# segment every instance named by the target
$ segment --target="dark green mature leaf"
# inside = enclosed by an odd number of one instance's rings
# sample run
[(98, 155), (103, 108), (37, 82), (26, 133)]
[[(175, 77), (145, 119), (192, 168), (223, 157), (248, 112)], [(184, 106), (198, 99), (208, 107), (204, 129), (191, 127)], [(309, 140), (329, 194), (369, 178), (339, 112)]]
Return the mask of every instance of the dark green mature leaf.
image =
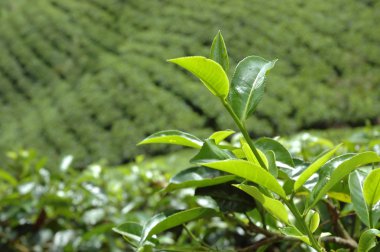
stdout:
[(202, 147), (203, 142), (198, 138), (188, 133), (176, 130), (167, 130), (163, 131), (157, 132), (149, 136), (139, 143), (137, 144), (139, 145), (146, 144), (159, 143), (168, 144), (172, 144), (186, 146), (199, 149)]
[(355, 171), (350, 174), (349, 179), (349, 183), (351, 199), (356, 213), (363, 223), (367, 226), (369, 226), (369, 217), (368, 212), (367, 205), (364, 199), (363, 192), (363, 185), (364, 177), (359, 171)]
[(311, 204), (309, 207), (309, 209), (315, 205), (324, 195), (326, 195), (329, 190), (342, 179), (345, 177), (357, 168), (370, 163), (379, 162), (380, 158), (375, 152), (367, 152), (359, 153), (355, 155), (350, 157), (338, 165), (336, 169), (332, 173), (330, 179), (329, 177), (321, 178), (328, 182), (320, 189), (316, 187), (318, 191)]
[(367, 204), (369, 208), (370, 211), (374, 205), (380, 200), (380, 169), (375, 169), (370, 172), (364, 181), (363, 188), (363, 193), (365, 201)]
[(217, 160), (223, 160), (228, 159), (235, 158), (233, 154), (228, 150), (220, 148), (217, 144), (216, 146), (214, 139), (206, 139), (201, 149), (190, 161), (190, 162), (194, 163), (198, 163), (209, 162)]
[(226, 138), (231, 135), (235, 133), (235, 131), (231, 130), (225, 130), (223, 131), (218, 131), (213, 133), (209, 138), (210, 139), (214, 139), (216, 144), (218, 144)]
[(331, 150), (323, 154), (312, 163), (307, 169), (303, 171), (294, 184), (294, 191), (297, 191), (313, 174), (318, 171), (318, 169), (322, 167), (334, 154), (341, 145), (337, 146)]
[(147, 222), (144, 226), (139, 243), (139, 246), (142, 246), (144, 242), (155, 234), (157, 234), (184, 223), (202, 218), (205, 218), (217, 215), (217, 213), (214, 209), (208, 208), (199, 207), (181, 211), (177, 212), (173, 214), (160, 213), (156, 215), (149, 220)]
[[(195, 191), (195, 195), (202, 196), (210, 196), (218, 204), (220, 211), (225, 212), (246, 212), (250, 211), (255, 207), (255, 203), (250, 196), (228, 183), (224, 184), (221, 184), (208, 187), (197, 188)], [(234, 182), (237, 183), (237, 181)]]
[(282, 144), (275, 140), (271, 138), (263, 137), (256, 141), (255, 144), (256, 147), (265, 153), (265, 151), (272, 151), (274, 152), (276, 157), (276, 161), (278, 161), (288, 165), (291, 167), (295, 167), (292, 157), (288, 151)]
[(182, 171), (173, 176), (170, 180), (168, 185), (165, 189), (166, 192), (183, 188), (196, 187), (194, 188), (205, 187), (220, 184), (236, 179), (236, 176), (217, 170), (205, 167), (193, 167)]
[(215, 37), (212, 44), (210, 54), (210, 58), (215, 61), (219, 63), (223, 68), (226, 73), (228, 73), (229, 67), (229, 61), (227, 49), (222, 35), (220, 30), (218, 33)]
[(367, 252), (369, 251), (376, 246), (377, 242), (377, 241), (376, 237), (380, 237), (380, 231), (376, 229), (370, 229), (362, 233), (362, 234), (359, 240), (358, 248), (358, 252)]
[(276, 179), (276, 178), (263, 168), (251, 162), (243, 160), (225, 160), (223, 161), (219, 161), (208, 163), (201, 164), (203, 165), (212, 168), (231, 173), (248, 180), (258, 184), (266, 188), (284, 198), (286, 197), (284, 190)]
[(266, 73), (272, 68), (274, 67), (276, 60), (272, 61), (268, 61), (260, 57), (256, 56), (249, 56), (238, 63), (234, 74), (231, 83), (231, 90), (228, 99), (229, 102), (234, 111), (241, 121), (245, 121), (245, 120), (255, 109), (262, 98), (265, 88), (264, 81)]
[(167, 60), (182, 67), (192, 73), (202, 81), (202, 82), (211, 92), (213, 94), (224, 99), (227, 98), (229, 91), (229, 81), (227, 76), (221, 65), (213, 60), (200, 56), (193, 56), (189, 57), (184, 57), (173, 59)]
[(260, 202), (265, 209), (272, 215), (284, 223), (289, 224), (288, 213), (288, 211), (284, 205), (281, 201), (268, 197), (262, 193), (261, 193), (259, 189), (253, 186), (252, 186), (241, 184), (237, 185), (233, 185), (247, 193), (259, 202)]

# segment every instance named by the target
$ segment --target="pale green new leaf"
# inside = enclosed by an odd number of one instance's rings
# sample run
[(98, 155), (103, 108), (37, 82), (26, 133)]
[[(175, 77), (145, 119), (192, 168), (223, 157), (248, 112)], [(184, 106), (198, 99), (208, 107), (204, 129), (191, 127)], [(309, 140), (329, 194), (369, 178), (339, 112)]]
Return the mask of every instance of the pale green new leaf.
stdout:
[(285, 227), (280, 229), (281, 233), (289, 237), (292, 237), (300, 240), (304, 242), (309, 245), (311, 245), (311, 243), (308, 237), (300, 232), (298, 229), (292, 226), (288, 226), (290, 227)]
[[(244, 153), (247, 160), (254, 163), (258, 165), (260, 165), (259, 161), (258, 160), (254, 154), (252, 150), (248, 144), (249, 143), (247, 143), (243, 141), (241, 145), (243, 146), (241, 147)], [(261, 150), (257, 149), (257, 153), (258, 152), (266, 167), (268, 167), (268, 161), (265, 155)]]
[(312, 203), (309, 207), (309, 209), (313, 207), (332, 187), (357, 168), (370, 163), (375, 163), (380, 161), (380, 157), (376, 153), (371, 151), (359, 153), (351, 157), (338, 165), (338, 166), (332, 173), (330, 178), (326, 177), (325, 180), (328, 181), (317, 194)]
[(229, 81), (227, 76), (221, 65), (213, 60), (206, 58), (202, 56), (193, 56), (189, 57), (184, 57), (171, 59), (167, 61), (177, 64), (190, 72), (200, 79), (207, 88), (215, 95), (224, 99), (228, 96), (229, 90)]
[(310, 210), (307, 214), (305, 218), (305, 220), (308, 225), (311, 232), (314, 233), (317, 229), (319, 225), (320, 221), (320, 217), (319, 213), (313, 210)]
[(210, 52), (210, 58), (215, 61), (219, 63), (222, 66), (226, 73), (228, 72), (229, 68), (229, 60), (226, 46), (222, 35), (220, 31), (219, 31), (217, 35), (215, 37), (212, 44)]
[(380, 237), (380, 231), (376, 229), (370, 229), (362, 233), (362, 234), (359, 240), (358, 249), (357, 251), (360, 252), (367, 252), (369, 251), (376, 246), (377, 242), (376, 239), (377, 241), (376, 237)]
[(202, 147), (203, 143), (200, 139), (188, 133), (176, 130), (167, 130), (163, 131), (157, 132), (149, 136), (139, 143), (138, 144), (138, 145), (147, 144), (157, 143), (168, 144), (172, 144), (186, 146), (199, 149)]
[(218, 131), (213, 133), (209, 138), (210, 139), (214, 139), (216, 144), (218, 144), (225, 139), (231, 135), (235, 133), (235, 131), (231, 130), (225, 130), (223, 131)]
[(281, 186), (274, 176), (270, 174), (267, 170), (251, 162), (243, 160), (229, 159), (231, 160), (226, 160), (207, 163), (201, 165), (205, 166), (223, 171), (228, 172), (258, 184), (266, 188), (284, 198), (286, 198), (286, 194)]
[(318, 169), (322, 167), (334, 154), (341, 145), (339, 145), (334, 148), (326, 153), (322, 155), (316, 160), (304, 171), (301, 174), (295, 182), (294, 185), (294, 191), (297, 191), (314, 173), (318, 171)]
[(229, 104), (230, 104), (236, 114), (242, 122), (253, 112), (262, 98), (265, 88), (264, 82), (265, 76), (268, 71), (274, 67), (276, 60), (272, 61), (268, 61), (260, 57), (256, 56), (249, 56), (239, 62), (237, 66), (231, 82), (231, 91), (228, 97)]
[(363, 194), (363, 183), (364, 177), (358, 172), (360, 171), (354, 171), (350, 174), (349, 179), (349, 185), (351, 198), (353, 205), (354, 209), (358, 216), (361, 220), (366, 226), (369, 226), (369, 217), (368, 210)]
[(364, 181), (363, 188), (363, 192), (364, 198), (369, 208), (370, 211), (374, 205), (380, 200), (380, 169), (375, 169), (370, 172)]
[(253, 186), (243, 185), (245, 184), (241, 184), (237, 185), (233, 185), (247, 193), (261, 203), (264, 208), (273, 216), (281, 221), (286, 224), (289, 224), (288, 213), (287, 209), (285, 207), (281, 202), (281, 201), (268, 197), (259, 191), (259, 189)]

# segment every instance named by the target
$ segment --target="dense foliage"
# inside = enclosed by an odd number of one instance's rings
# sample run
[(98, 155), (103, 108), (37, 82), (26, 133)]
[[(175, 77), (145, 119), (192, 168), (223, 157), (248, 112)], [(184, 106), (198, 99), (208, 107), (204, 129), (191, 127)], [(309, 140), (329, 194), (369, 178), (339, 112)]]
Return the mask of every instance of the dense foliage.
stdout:
[[(196, 150), (196, 154), (189, 160), (194, 166), (181, 171), (173, 176), (164, 191), (171, 192), (186, 188), (195, 188), (194, 197), (207, 197), (211, 202), (206, 200), (184, 209), (176, 207), (172, 210), (158, 213), (144, 223), (126, 222), (113, 230), (122, 235), (128, 243), (138, 251), (144, 252), (168, 250), (167, 245), (160, 243), (156, 236), (175, 227), (181, 226), (199, 243), (197, 247), (191, 247), (191, 251), (216, 251), (230, 249), (241, 251), (265, 251), (273, 248), (280, 249), (324, 252), (329, 251), (349, 251), (368, 252), (377, 245), (377, 239), (380, 235), (380, 157), (378, 150), (380, 143), (378, 137), (367, 142), (376, 151), (346, 152), (339, 154), (342, 144), (334, 145), (328, 140), (303, 136), (307, 146), (319, 143), (330, 148), (309, 160), (307, 148), (302, 141), (289, 142), (290, 148), (297, 147), (302, 156), (298, 158), (292, 155), (278, 140), (265, 137), (253, 141), (247, 130), (246, 123), (250, 115), (254, 113), (264, 94), (266, 74), (274, 67), (277, 60), (269, 61), (257, 56), (248, 56), (238, 63), (232, 76), (228, 77), (229, 67), (229, 58), (223, 37), (220, 32), (214, 38), (208, 58), (201, 56), (180, 57), (168, 60), (188, 71), (198, 78), (227, 111), (240, 131), (230, 141), (225, 140), (235, 132), (231, 130), (218, 131), (203, 139), (183, 131), (167, 130), (153, 133), (138, 144), (172, 144), (186, 146)], [(235, 233), (244, 237), (244, 244), (231, 240), (224, 236), (225, 245), (221, 245), (207, 239), (214, 231), (211, 225), (206, 227), (206, 233), (197, 238), (185, 225), (200, 219), (211, 221), (216, 220), (235, 226)], [(354, 220), (354, 230), (340, 220), (349, 212)], [(179, 251), (188, 251), (181, 243), (168, 248)], [(347, 148), (355, 150), (357, 146), (348, 144)]]
[[(262, 0), (210, 1), (195, 0), (191, 1), (155, 0), (151, 1), (97, 0), (43, 0), (25, 1), (2, 0), (0, 6), (0, 151), (2, 153), (12, 148), (35, 148), (52, 158), (73, 153), (79, 166), (104, 157), (112, 163), (119, 163), (136, 155), (134, 143), (148, 134), (165, 127), (191, 131), (204, 137), (212, 129), (233, 127), (232, 121), (228, 119), (214, 101), (207, 96), (189, 75), (175, 73), (173, 66), (160, 64), (164, 59), (181, 55), (205, 54), (210, 43), (210, 32), (222, 29), (230, 44), (230, 51), (234, 57), (231, 66), (246, 54), (253, 53), (282, 59), (277, 64), (277, 71), (270, 76), (269, 94), (258, 108), (258, 113), (249, 120), (255, 135), (293, 132), (297, 129), (361, 123), (365, 117), (374, 121), (378, 115), (380, 73), (374, 70), (379, 68), (380, 33), (375, 31), (380, 17), (378, 1), (333, 0), (328, 2), (293, 0), (275, 2)], [(173, 105), (177, 113), (171, 113)]]

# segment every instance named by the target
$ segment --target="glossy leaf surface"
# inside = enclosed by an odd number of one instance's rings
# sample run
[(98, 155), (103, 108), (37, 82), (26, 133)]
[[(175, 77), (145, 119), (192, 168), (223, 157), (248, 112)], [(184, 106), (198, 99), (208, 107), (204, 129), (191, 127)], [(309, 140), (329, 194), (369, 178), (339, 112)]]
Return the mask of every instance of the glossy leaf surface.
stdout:
[(316, 231), (319, 225), (320, 221), (320, 217), (319, 213), (313, 210), (310, 210), (307, 214), (305, 218), (306, 223), (308, 224), (309, 228), (313, 234)]
[(364, 199), (363, 192), (363, 185), (364, 177), (359, 171), (355, 171), (350, 174), (349, 179), (350, 194), (354, 209), (358, 216), (361, 220), (366, 226), (369, 226), (369, 218), (367, 205)]
[(238, 63), (234, 74), (231, 83), (231, 90), (229, 95), (228, 100), (234, 111), (241, 121), (245, 121), (245, 120), (255, 109), (262, 98), (265, 88), (264, 81), (266, 73), (272, 68), (274, 67), (276, 60), (272, 61), (268, 61), (260, 57), (256, 56), (249, 56)]
[(261, 193), (259, 189), (253, 186), (249, 186), (244, 184), (240, 184), (238, 185), (234, 185), (238, 188), (242, 190), (247, 193), (261, 203), (264, 208), (272, 215), (284, 223), (288, 224), (289, 222), (288, 215), (288, 211), (281, 201), (268, 197), (262, 193)]
[(346, 160), (340, 163), (335, 170), (332, 171), (331, 177), (321, 178), (326, 180), (327, 182), (318, 192), (313, 201), (310, 207), (312, 207), (336, 184), (350, 173), (357, 168), (367, 164), (375, 162), (379, 162), (380, 160), (379, 156), (374, 152), (363, 152), (350, 157)]
[(297, 191), (314, 173), (318, 171), (318, 169), (322, 167), (334, 154), (340, 146), (341, 145), (339, 145), (334, 148), (326, 153), (325, 153), (318, 158), (304, 171), (301, 174), (295, 182), (294, 187), (294, 191)]
[(188, 133), (176, 130), (167, 130), (165, 131), (161, 131), (153, 134), (149, 136), (139, 143), (138, 144), (138, 145), (147, 144), (157, 143), (168, 144), (172, 144), (186, 146), (199, 149), (202, 147), (203, 141), (202, 141), (198, 138)]
[(229, 67), (229, 61), (227, 49), (222, 35), (220, 31), (219, 31), (215, 37), (212, 44), (210, 52), (210, 58), (221, 65), (226, 73), (228, 73)]
[(370, 172), (364, 181), (363, 188), (363, 193), (365, 201), (369, 207), (369, 210), (372, 210), (372, 208), (380, 199), (380, 169), (375, 169)]
[[(229, 183), (220, 184), (208, 187), (197, 188), (195, 191), (195, 195), (200, 196), (208, 196), (212, 198), (217, 204), (221, 212), (240, 212), (242, 213), (250, 211), (256, 207), (255, 203), (249, 195), (240, 190)], [(235, 180), (234, 183), (238, 183)]]
[(216, 145), (214, 140), (212, 139), (206, 139), (201, 149), (189, 162), (196, 163), (211, 162), (217, 160), (222, 160), (234, 158), (234, 156), (229, 150), (223, 149)]
[(227, 76), (221, 65), (213, 60), (206, 58), (202, 56), (193, 56), (189, 57), (184, 57), (172, 59), (167, 61), (177, 64), (190, 72), (200, 79), (205, 86), (215, 95), (224, 99), (228, 96), (229, 90), (229, 81)]
[(213, 133), (209, 138), (210, 139), (214, 139), (216, 144), (218, 144), (222, 141), (224, 140), (231, 135), (235, 133), (235, 131), (231, 130), (226, 130), (222, 131), (218, 131)]
[(276, 179), (267, 171), (263, 168), (251, 162), (243, 160), (226, 160), (222, 161), (218, 161), (209, 163), (201, 164), (203, 165), (212, 168), (231, 173), (248, 180), (258, 184), (276, 193), (280, 196), (285, 198), (286, 197), (285, 193), (283, 189)]
[(369, 251), (376, 246), (377, 242), (377, 238), (375, 237), (380, 237), (380, 231), (376, 229), (370, 229), (362, 233), (362, 234), (359, 240), (358, 248), (358, 252), (367, 252)]
[(196, 188), (210, 186), (224, 183), (236, 179), (236, 176), (217, 170), (205, 167), (193, 167), (182, 171), (173, 176), (170, 180), (168, 185), (165, 189), (166, 192), (170, 191), (183, 188), (196, 187)]
[(267, 151), (272, 151), (274, 152), (276, 157), (276, 161), (278, 161), (288, 165), (291, 167), (295, 167), (292, 157), (288, 151), (282, 144), (275, 140), (271, 138), (263, 137), (256, 141), (255, 144), (256, 147), (264, 152)]
[(147, 222), (144, 226), (139, 244), (140, 246), (148, 239), (153, 235), (157, 234), (174, 227), (200, 218), (204, 218), (214, 216), (218, 213), (213, 209), (209, 208), (197, 207), (198, 208), (187, 209), (189, 210), (180, 211), (170, 215), (170, 214), (161, 213), (156, 215), (149, 220)]

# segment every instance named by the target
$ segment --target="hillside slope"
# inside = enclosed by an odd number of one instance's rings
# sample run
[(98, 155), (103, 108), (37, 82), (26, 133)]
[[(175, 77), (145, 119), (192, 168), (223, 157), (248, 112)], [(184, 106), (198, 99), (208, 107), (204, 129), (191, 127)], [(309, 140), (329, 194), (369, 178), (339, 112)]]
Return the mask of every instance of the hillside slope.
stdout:
[(194, 0), (190, 1), (158, 0), (145, 1), (103, 0), (47, 0), (21, 1), (3, 0), (0, 5), (0, 152), (15, 148), (34, 148), (53, 158), (74, 153), (80, 165), (104, 158), (115, 165), (145, 150), (154, 152), (159, 149), (137, 149), (134, 144), (148, 134), (161, 129), (176, 128), (205, 136), (212, 129), (230, 128), (234, 126), (219, 105), (192, 76), (165, 62), (169, 58), (187, 55), (207, 55), (213, 35), (221, 28), (226, 40), (233, 66), (248, 54), (260, 55), (268, 59), (279, 58), (278, 63), (268, 79), (267, 95), (259, 106), (257, 115), (249, 120), (253, 135), (287, 133), (306, 128), (320, 128), (350, 124), (361, 124), (368, 118), (375, 120), (379, 117), (380, 99), (380, 46), (380, 28), (380, 6), (373, 1), (333, 0), (328, 2), (292, 0), (278, 2), (261, 0), (209, 1)]

